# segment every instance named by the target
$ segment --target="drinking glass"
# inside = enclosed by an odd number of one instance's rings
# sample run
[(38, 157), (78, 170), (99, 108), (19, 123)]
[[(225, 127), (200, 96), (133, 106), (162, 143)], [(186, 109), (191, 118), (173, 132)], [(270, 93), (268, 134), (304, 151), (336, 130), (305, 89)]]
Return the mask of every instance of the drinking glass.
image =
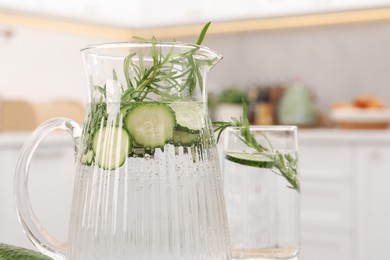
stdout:
[(300, 235), (300, 201), (300, 191), (298, 171), (298, 159), (297, 128), (293, 126), (252, 126), (248, 127), (229, 127), (225, 133), (224, 148), (223, 175), (224, 189), (231, 240), (232, 259), (264, 259), (271, 260), (282, 259), (287, 260), (297, 259), (299, 251)]

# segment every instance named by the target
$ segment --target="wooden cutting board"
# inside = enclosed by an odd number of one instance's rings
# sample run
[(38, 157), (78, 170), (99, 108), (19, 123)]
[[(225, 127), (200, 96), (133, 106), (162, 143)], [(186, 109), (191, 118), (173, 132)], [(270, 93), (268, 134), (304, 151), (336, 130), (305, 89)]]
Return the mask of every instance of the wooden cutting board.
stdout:
[(34, 103), (22, 100), (4, 100), (0, 102), (0, 131), (6, 132), (15, 131), (31, 131), (33, 130), (42, 123), (49, 119), (56, 117), (67, 117), (74, 120), (80, 124), (82, 124), (85, 114), (85, 109), (79, 102), (71, 101), (59, 101), (43, 103)]

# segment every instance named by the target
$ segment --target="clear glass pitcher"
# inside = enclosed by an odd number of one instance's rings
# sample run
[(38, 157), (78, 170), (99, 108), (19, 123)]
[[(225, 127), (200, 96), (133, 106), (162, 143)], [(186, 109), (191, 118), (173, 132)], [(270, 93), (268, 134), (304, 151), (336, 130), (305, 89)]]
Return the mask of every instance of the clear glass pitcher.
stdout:
[[(218, 54), (202, 46), (177, 43), (116, 43), (91, 46), (81, 50), (88, 79), (88, 109), (82, 130), (74, 121), (64, 118), (55, 118), (38, 127), (23, 148), (16, 170), (15, 183), (16, 201), (19, 218), (28, 237), (41, 252), (55, 259), (105, 260), (128, 259), (230, 259), (228, 228), (218, 158), (206, 104), (206, 74), (222, 57)], [(68, 241), (64, 244), (51, 236), (35, 217), (28, 195), (28, 170), (33, 153), (43, 138), (50, 132), (57, 129), (66, 130), (72, 135), (76, 150), (76, 173)]]

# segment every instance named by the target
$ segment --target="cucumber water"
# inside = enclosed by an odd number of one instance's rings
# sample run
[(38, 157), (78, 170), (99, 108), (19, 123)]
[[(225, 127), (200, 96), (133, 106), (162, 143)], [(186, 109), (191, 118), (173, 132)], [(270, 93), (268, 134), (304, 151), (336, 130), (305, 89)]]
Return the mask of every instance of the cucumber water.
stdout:
[[(71, 247), (67, 256), (72, 260), (138, 259), (142, 260), (159, 259), (187, 259), (191, 260), (206, 259), (229, 259), (226, 252), (228, 241), (226, 223), (221, 217), (220, 210), (224, 207), (222, 197), (222, 187), (219, 182), (220, 178), (219, 163), (215, 146), (211, 134), (211, 127), (207, 126), (207, 114), (198, 112), (194, 118), (183, 121), (183, 113), (191, 109), (192, 103), (176, 105), (160, 102), (136, 102), (129, 104), (117, 104), (116, 114), (108, 112), (99, 118), (89, 118), (86, 122), (91, 122), (84, 131), (91, 132), (93, 142), (89, 143), (85, 139), (85, 151), (79, 162), (74, 201), (74, 213), (69, 232), (74, 235), (69, 237)], [(196, 109), (203, 104), (195, 103)], [(107, 112), (112, 109), (108, 103)], [(179, 245), (172, 250), (172, 245)]]
[(148, 154), (152, 156), (156, 148), (163, 149), (165, 145), (171, 144), (177, 147), (193, 147), (201, 143), (202, 136), (205, 134), (205, 129), (208, 118), (204, 109), (204, 103), (198, 102), (174, 102), (170, 103), (158, 102), (130, 102), (132, 103), (118, 105), (117, 113), (109, 114), (106, 109), (99, 118), (92, 118), (88, 121), (95, 122), (95, 125), (88, 125), (92, 142), (83, 146), (87, 147), (81, 157), (80, 161), (84, 165), (91, 165), (95, 163), (101, 168), (107, 170), (113, 170), (124, 165), (128, 157)]

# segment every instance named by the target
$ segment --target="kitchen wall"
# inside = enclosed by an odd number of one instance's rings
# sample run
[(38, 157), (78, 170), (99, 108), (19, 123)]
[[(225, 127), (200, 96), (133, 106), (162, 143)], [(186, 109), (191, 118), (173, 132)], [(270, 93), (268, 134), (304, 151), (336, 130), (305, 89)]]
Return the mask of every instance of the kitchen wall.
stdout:
[(83, 67), (80, 53), (80, 49), (89, 44), (111, 41), (116, 41), (113, 39), (101, 38), (61, 32), (50, 31), (20, 27), (11, 26), (1, 26), (0, 22), (0, 29), (12, 31), (12, 35), (7, 38), (0, 38), (0, 98), (13, 98), (30, 99), (36, 101), (45, 101), (55, 99), (74, 99), (79, 100), (84, 103), (86, 95), (85, 91), (86, 79)]
[[(210, 74), (209, 82), (212, 90), (234, 83), (244, 87), (249, 87), (256, 83), (265, 83), (282, 81), (299, 78), (305, 81), (316, 94), (318, 107), (325, 109), (334, 101), (349, 101), (357, 95), (373, 95), (379, 97), (385, 102), (390, 105), (390, 28), (390, 22), (373, 23), (305, 28), (216, 35), (207, 35), (204, 44), (224, 54), (224, 59)], [(25, 98), (40, 100), (72, 98), (85, 102), (85, 77), (79, 53), (79, 49), (87, 44), (114, 41), (115, 39), (102, 38), (19, 27), (5, 27), (0, 24), (0, 28), (10, 28), (14, 32), (11, 38), (0, 37), (0, 98)], [(177, 40), (195, 42), (195, 37), (185, 37)]]
[(235, 34), (208, 37), (204, 43), (224, 54), (224, 59), (210, 75), (213, 82), (224, 85), (234, 82), (243, 86), (249, 86), (255, 83), (263, 83), (296, 79), (302, 79), (310, 86), (317, 96), (317, 103), (322, 108), (327, 108), (333, 101), (349, 101), (357, 95), (373, 95), (379, 97), (390, 106), (390, 22), (385, 23), (363, 24), (307, 28)]

